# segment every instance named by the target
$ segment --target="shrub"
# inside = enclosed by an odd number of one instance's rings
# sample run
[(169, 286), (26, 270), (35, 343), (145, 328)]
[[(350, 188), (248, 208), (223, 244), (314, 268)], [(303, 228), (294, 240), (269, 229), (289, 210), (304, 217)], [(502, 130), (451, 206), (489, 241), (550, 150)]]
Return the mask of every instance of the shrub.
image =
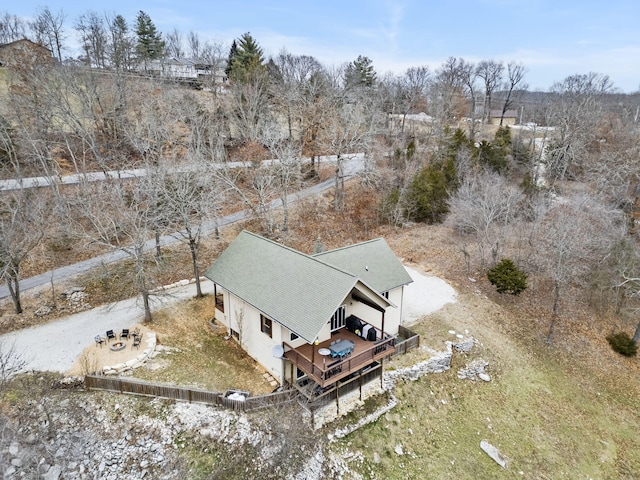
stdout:
[(494, 285), (499, 293), (509, 293), (513, 295), (518, 295), (527, 288), (526, 280), (528, 276), (521, 270), (509, 259), (503, 259), (487, 272), (487, 277), (493, 286)]
[(450, 192), (456, 189), (456, 172), (455, 163), (451, 160), (440, 162), (435, 162), (424, 167), (414, 176), (409, 187), (408, 196), (409, 209), (407, 213), (409, 218), (414, 221), (432, 224), (439, 223), (444, 219), (449, 209), (448, 201)]
[(606, 338), (612, 349), (618, 353), (628, 357), (636, 356), (637, 352), (637, 346), (632, 338), (627, 333), (623, 332), (619, 332), (608, 336)]

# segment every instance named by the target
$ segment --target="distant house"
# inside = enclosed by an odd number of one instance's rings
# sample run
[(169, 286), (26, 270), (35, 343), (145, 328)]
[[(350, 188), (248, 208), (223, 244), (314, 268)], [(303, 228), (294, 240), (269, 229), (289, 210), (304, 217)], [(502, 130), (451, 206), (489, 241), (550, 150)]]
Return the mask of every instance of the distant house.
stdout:
[(210, 62), (198, 59), (172, 57), (170, 58), (153, 60), (147, 64), (147, 72), (161, 77), (183, 81), (222, 84), (226, 81), (226, 77), (222, 68), (216, 66)]
[(50, 50), (42, 45), (31, 41), (25, 38), (23, 39), (4, 44), (0, 44), (0, 67), (21, 67), (28, 66), (49, 65), (54, 63), (54, 59)]
[[(359, 376), (365, 377), (365, 372), (375, 369), (379, 391), (383, 360), (395, 352), (396, 337), (400, 328), (404, 286), (413, 281), (383, 238), (313, 255), (308, 255), (243, 230), (204, 275), (215, 284), (216, 304), (215, 319), (226, 326), (230, 335), (280, 383), (296, 387), (311, 399), (342, 380)], [(338, 344), (350, 347), (343, 351), (338, 350)], [(363, 382), (359, 381), (361, 398)], [(365, 380), (373, 381), (370, 374)]]
[(492, 125), (500, 125), (501, 116), (503, 120), (502, 123), (503, 126), (512, 125), (516, 125), (518, 122), (518, 110), (506, 110), (503, 117), (502, 110), (490, 110), (490, 116), (489, 123)]

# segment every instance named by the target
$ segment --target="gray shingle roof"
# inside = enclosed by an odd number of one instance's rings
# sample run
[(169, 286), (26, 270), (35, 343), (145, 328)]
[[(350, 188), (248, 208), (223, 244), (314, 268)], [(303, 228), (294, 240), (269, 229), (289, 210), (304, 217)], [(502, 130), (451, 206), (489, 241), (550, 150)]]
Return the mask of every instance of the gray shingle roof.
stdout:
[(313, 257), (356, 275), (377, 292), (385, 292), (414, 281), (383, 238), (373, 240), (313, 255)]
[[(366, 290), (357, 276), (305, 254), (243, 230), (205, 273), (206, 277), (251, 305), (309, 342), (315, 341), (319, 332), (354, 287)], [(378, 301), (385, 301), (381, 297)]]

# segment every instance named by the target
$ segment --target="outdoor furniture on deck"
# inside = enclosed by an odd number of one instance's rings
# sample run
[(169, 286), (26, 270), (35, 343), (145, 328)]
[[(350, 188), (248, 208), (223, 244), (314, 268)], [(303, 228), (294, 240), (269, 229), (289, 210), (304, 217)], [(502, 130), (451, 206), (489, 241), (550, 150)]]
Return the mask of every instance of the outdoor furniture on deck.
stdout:
[(102, 336), (98, 335), (94, 338), (96, 345), (97, 346), (103, 347), (101, 346), (107, 341)]
[(120, 335), (120, 339), (128, 339), (130, 336), (129, 329), (123, 329)]
[(107, 341), (116, 340), (117, 338), (113, 330), (108, 330), (106, 333)]
[(353, 341), (349, 340), (340, 340), (334, 344), (330, 346), (331, 356), (335, 358), (336, 357), (344, 358), (350, 354), (353, 350), (355, 345)]
[(140, 345), (142, 337), (142, 334), (138, 334), (140, 335), (135, 335), (134, 338), (132, 346), (132, 348), (134, 347), (138, 349)]

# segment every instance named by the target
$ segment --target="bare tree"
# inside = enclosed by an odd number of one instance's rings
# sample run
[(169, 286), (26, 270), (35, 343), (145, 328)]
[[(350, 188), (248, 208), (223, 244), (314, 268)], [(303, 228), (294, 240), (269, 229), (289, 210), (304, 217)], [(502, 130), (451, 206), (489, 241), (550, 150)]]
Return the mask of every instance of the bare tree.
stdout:
[(294, 127), (297, 127), (298, 120), (304, 115), (303, 109), (304, 91), (314, 76), (322, 71), (322, 65), (313, 57), (303, 55), (298, 57), (284, 50), (272, 59), (276, 71), (271, 72), (272, 80), (272, 90), (274, 94), (276, 104), (287, 120), (289, 139), (294, 141)]
[(4, 12), (0, 18), (0, 44), (8, 43), (25, 38), (26, 26), (25, 22), (20, 17)]
[(491, 114), (493, 93), (502, 84), (502, 75), (504, 68), (503, 62), (497, 62), (493, 60), (486, 60), (479, 63), (476, 68), (476, 75), (484, 82), (484, 96), (485, 94), (483, 109), (483, 121), (488, 121)]
[(536, 241), (536, 262), (546, 273), (553, 283), (553, 299), (552, 316), (546, 342), (552, 342), (555, 327), (560, 311), (560, 304), (564, 290), (570, 283), (578, 283), (584, 280), (588, 272), (597, 267), (610, 252), (614, 244), (620, 240), (626, 231), (626, 224), (620, 212), (606, 207), (595, 198), (584, 195), (567, 198), (553, 202), (542, 220)]
[(145, 253), (148, 249), (148, 239), (153, 237), (157, 223), (157, 210), (152, 204), (156, 197), (149, 191), (147, 182), (138, 181), (131, 183), (125, 183), (118, 179), (83, 185), (79, 194), (74, 200), (72, 207), (72, 217), (78, 234), (88, 241), (115, 250), (123, 251), (133, 262), (135, 286), (142, 299), (144, 311), (144, 322), (152, 322), (150, 298), (156, 285), (156, 275), (157, 264), (146, 257)]
[(504, 117), (506, 112), (512, 105), (514, 101), (514, 96), (517, 91), (527, 90), (528, 85), (523, 81), (526, 73), (526, 69), (523, 64), (512, 61), (507, 64), (507, 75), (506, 90), (507, 92), (503, 104), (500, 121), (500, 125), (502, 126)]
[(462, 59), (450, 57), (443, 64), (435, 73), (435, 77), (430, 90), (431, 102), (431, 110), (432, 114), (441, 125), (445, 125), (453, 119), (465, 115), (468, 110), (467, 103), (468, 99), (466, 95), (468, 64)]
[(165, 36), (165, 48), (166, 56), (170, 57), (179, 58), (184, 57), (183, 42), (182, 34), (175, 28)]
[(57, 57), (59, 62), (62, 62), (62, 51), (64, 48), (64, 42), (66, 38), (64, 30), (64, 23), (66, 15), (62, 9), (54, 14), (47, 6), (39, 8), (34, 20), (29, 26), (37, 41), (48, 47)]
[(331, 116), (325, 120), (323, 134), (323, 146), (330, 153), (336, 156), (335, 173), (335, 183), (334, 206), (335, 210), (341, 210), (344, 206), (345, 195), (344, 170), (344, 162), (356, 153), (366, 151), (370, 140), (373, 126), (363, 105), (353, 105), (345, 104), (334, 111)]
[(203, 297), (200, 280), (199, 253), (202, 237), (206, 234), (208, 226), (216, 219), (223, 192), (220, 182), (214, 173), (201, 165), (194, 164), (173, 172), (167, 169), (158, 169), (150, 179), (155, 185), (158, 192), (159, 212), (162, 223), (177, 230), (173, 235), (189, 247), (197, 293), (197, 297)]
[(256, 71), (252, 77), (251, 81), (243, 82), (237, 81), (232, 83), (230, 95), (231, 99), (231, 107), (236, 131), (234, 132), (240, 139), (248, 141), (259, 141), (263, 131), (271, 121), (271, 106), (269, 88), (269, 77), (266, 71)]
[(301, 176), (301, 149), (299, 144), (289, 139), (280, 136), (274, 133), (265, 137), (264, 142), (274, 158), (271, 167), (282, 204), (283, 212), (283, 219), (282, 230), (286, 232), (289, 228), (289, 202), (288, 197), (300, 180)]
[(194, 31), (190, 31), (187, 36), (187, 46), (189, 54), (191, 58), (197, 59), (201, 58), (202, 43), (198, 34)]
[(8, 381), (15, 375), (23, 370), (27, 364), (27, 360), (22, 352), (20, 352), (16, 349), (15, 344), (9, 344), (0, 340), (0, 396), (6, 392), (6, 386)]
[(602, 118), (603, 98), (607, 93), (611, 93), (613, 86), (609, 77), (595, 73), (590, 73), (585, 75), (573, 75), (568, 77), (561, 83), (557, 83), (552, 86), (553, 101), (549, 105), (549, 122), (556, 127), (556, 135), (547, 148), (546, 157), (547, 172), (553, 182), (565, 179), (568, 172), (574, 179), (582, 173), (583, 162), (589, 158), (589, 147), (595, 140), (596, 128)]
[(75, 25), (75, 29), (80, 33), (80, 35), (87, 65), (99, 68), (105, 68), (107, 61), (107, 45), (108, 39), (107, 34), (107, 30), (104, 25), (105, 19), (95, 12), (91, 11), (80, 16)]
[(484, 171), (479, 173), (466, 176), (462, 184), (450, 198), (449, 214), (447, 218), (447, 223), (453, 226), (460, 234), (464, 236), (470, 233), (474, 235), (479, 257), (479, 270), (483, 272), (487, 265), (487, 252), (491, 252), (491, 264), (494, 265), (499, 259), (507, 241), (510, 226), (518, 214), (522, 195), (518, 188), (509, 184), (503, 176), (491, 171)]
[(14, 304), (15, 311), (19, 314), (23, 312), (20, 293), (20, 269), (23, 262), (38, 244), (43, 237), (43, 227), (45, 220), (45, 210), (42, 197), (35, 191), (20, 189), (0, 195), (0, 275), (7, 283), (8, 289)]

